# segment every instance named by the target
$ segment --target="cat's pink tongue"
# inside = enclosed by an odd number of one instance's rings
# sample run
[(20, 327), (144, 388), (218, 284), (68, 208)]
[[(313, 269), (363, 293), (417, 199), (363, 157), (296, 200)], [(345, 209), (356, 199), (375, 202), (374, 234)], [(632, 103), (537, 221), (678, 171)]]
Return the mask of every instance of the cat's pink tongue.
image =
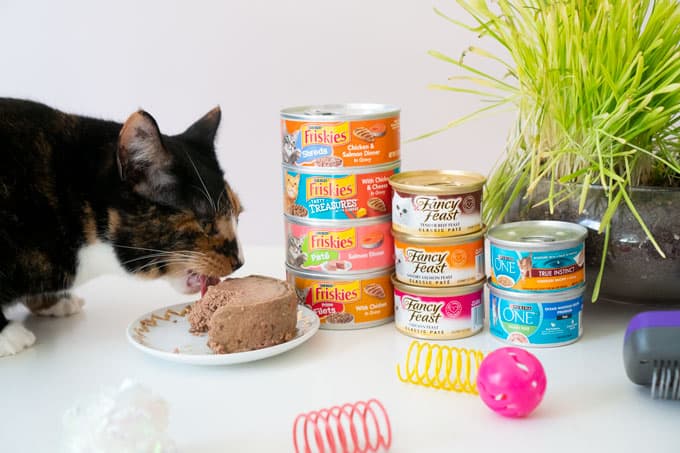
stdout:
[(203, 275), (201, 275), (200, 278), (201, 290), (200, 288), (201, 293), (201, 297), (203, 297), (207, 291), (208, 287), (211, 286), (216, 285), (220, 282), (219, 278), (215, 277), (211, 277)]

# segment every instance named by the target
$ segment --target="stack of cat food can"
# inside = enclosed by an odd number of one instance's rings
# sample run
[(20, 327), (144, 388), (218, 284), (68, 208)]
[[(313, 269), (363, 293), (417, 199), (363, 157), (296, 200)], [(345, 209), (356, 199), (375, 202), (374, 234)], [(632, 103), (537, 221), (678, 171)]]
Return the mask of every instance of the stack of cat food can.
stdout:
[(299, 301), (314, 310), (321, 320), (321, 329), (351, 329), (385, 324), (393, 319), (393, 290), (390, 278), (394, 268), (394, 250), (391, 229), (391, 189), (388, 179), (399, 172), (400, 158), (399, 108), (378, 104), (339, 104), (288, 108), (281, 111), (282, 147), (287, 279), (296, 290)]
[(395, 325), (401, 333), (420, 338), (442, 340), (466, 337), (481, 331), (483, 324), (483, 297), (485, 277), (484, 250), (485, 229), (481, 217), (482, 192), (486, 177), (472, 172), (428, 170), (404, 172), (390, 178), (393, 194), (392, 205), (393, 229), (396, 263), (393, 279), (395, 312)]
[(502, 224), (489, 229), (488, 236), (491, 274), (489, 280), (490, 333), (501, 340), (518, 345), (543, 347), (558, 346), (575, 342), (582, 334), (581, 322), (585, 284), (585, 248), (586, 228), (578, 224), (559, 221), (524, 221)]

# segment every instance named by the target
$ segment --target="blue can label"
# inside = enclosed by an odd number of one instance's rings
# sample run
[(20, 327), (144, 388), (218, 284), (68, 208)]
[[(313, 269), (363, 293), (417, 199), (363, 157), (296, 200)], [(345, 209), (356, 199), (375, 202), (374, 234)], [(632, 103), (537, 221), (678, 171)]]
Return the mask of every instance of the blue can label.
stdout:
[(509, 342), (527, 346), (553, 346), (576, 341), (582, 334), (581, 318), (583, 305), (583, 296), (574, 297), (564, 301), (540, 303), (527, 302), (497, 295), (490, 290), (490, 331), (494, 336)]
[(553, 250), (527, 252), (500, 247), (492, 243), (490, 247), (491, 271), (491, 283), (496, 287), (511, 291), (543, 291), (547, 292), (571, 289), (582, 285), (585, 280), (585, 253), (583, 243), (571, 248), (564, 248)]

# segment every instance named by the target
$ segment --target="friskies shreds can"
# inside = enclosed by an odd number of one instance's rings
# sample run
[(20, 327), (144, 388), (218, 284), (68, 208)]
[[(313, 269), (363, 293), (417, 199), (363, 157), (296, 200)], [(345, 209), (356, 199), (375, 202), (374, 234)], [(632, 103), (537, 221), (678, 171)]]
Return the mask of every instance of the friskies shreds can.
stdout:
[(400, 137), (399, 108), (390, 105), (356, 103), (358, 104), (338, 104), (316, 105), (287, 108), (281, 111), (282, 149), (282, 164), (305, 167), (349, 167), (382, 165), (397, 162), (400, 157)]
[(483, 186), (486, 179), (480, 174), (462, 171), (424, 170), (403, 172), (390, 178), (390, 184), (393, 189), (392, 206), (393, 230), (407, 234), (425, 236), (444, 236), (463, 235), (479, 231), (483, 226), (481, 216)]

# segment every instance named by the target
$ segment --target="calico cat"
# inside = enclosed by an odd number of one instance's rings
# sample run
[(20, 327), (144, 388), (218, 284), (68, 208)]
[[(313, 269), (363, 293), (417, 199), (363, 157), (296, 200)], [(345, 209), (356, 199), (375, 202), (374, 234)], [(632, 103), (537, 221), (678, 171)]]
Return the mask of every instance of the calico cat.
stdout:
[(35, 337), (19, 323), (7, 321), (1, 308), (20, 301), (37, 315), (62, 316), (79, 312), (84, 302), (69, 292), (70, 288), (97, 274), (97, 269), (86, 260), (92, 249), (104, 250), (126, 272), (147, 278), (166, 277), (185, 293), (199, 292), (243, 265), (242, 251), (236, 235), (237, 221), (241, 208), (239, 200), (226, 181), (217, 160), (213, 142), (222, 116), (218, 106), (179, 135), (169, 136), (161, 134), (154, 118), (143, 110), (133, 113), (124, 124), (64, 113), (41, 104), (18, 99), (0, 99), (0, 302), (0, 357), (16, 353), (33, 344)]
[(298, 174), (294, 176), (286, 172), (285, 177), (284, 186), (285, 184), (284, 193), (284, 212), (288, 214), (292, 214), (292, 210), (298, 195), (300, 175)]

